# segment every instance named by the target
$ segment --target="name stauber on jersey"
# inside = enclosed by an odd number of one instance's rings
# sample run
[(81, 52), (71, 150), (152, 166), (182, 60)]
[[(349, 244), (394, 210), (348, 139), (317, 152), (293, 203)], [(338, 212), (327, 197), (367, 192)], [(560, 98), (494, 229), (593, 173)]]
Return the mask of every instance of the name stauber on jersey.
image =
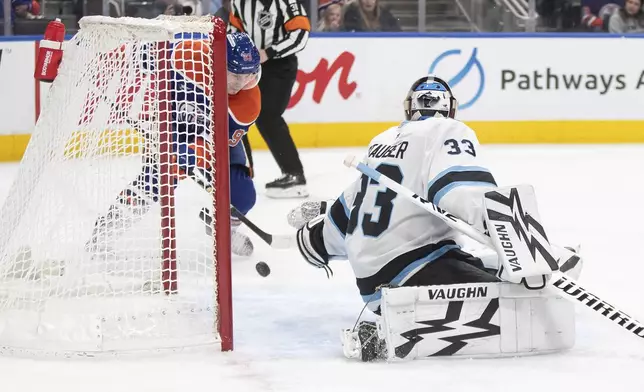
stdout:
[(487, 287), (461, 287), (459, 288), (451, 288), (445, 289), (441, 288), (433, 289), (429, 288), (428, 292), (430, 300), (449, 299), (483, 298), (487, 296)]
[(403, 141), (392, 145), (380, 144), (375, 144), (369, 147), (368, 156), (370, 158), (387, 158), (404, 159), (404, 153), (407, 149), (408, 145), (408, 141)]

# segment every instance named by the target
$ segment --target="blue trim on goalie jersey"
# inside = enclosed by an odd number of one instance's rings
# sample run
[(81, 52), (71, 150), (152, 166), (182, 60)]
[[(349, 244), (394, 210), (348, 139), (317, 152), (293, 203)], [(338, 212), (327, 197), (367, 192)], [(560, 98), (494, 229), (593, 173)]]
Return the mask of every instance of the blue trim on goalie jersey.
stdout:
[(347, 205), (346, 202), (346, 200), (343, 193), (342, 192), (338, 199), (342, 205), (344, 209), (345, 213), (348, 219), (350, 216), (350, 210)]
[[(434, 261), (448, 252), (455, 249), (461, 249), (461, 246), (457, 245), (446, 245), (426, 256), (411, 263), (392, 279), (389, 284), (392, 286), (399, 286), (403, 284), (416, 273), (426, 266), (428, 264)], [(377, 290), (375, 293), (367, 295), (362, 295), (363, 302), (368, 303), (369, 308), (372, 310), (373, 302), (380, 301), (381, 299), (381, 291)], [(380, 305), (378, 304), (376, 308)]]
[[(495, 183), (484, 181), (456, 181), (448, 184), (435, 194), (431, 201), (434, 205), (438, 205), (441, 199), (454, 188), (461, 186), (496, 186)], [(434, 184), (450, 173), (477, 172), (491, 173), (487, 168), (476, 166), (453, 166), (444, 170), (434, 177), (428, 184), (426, 194), (427, 194)]]
[[(333, 226), (338, 231), (342, 238), (346, 238), (346, 228), (350, 215), (349, 209), (346, 204), (346, 200), (344, 198), (344, 192), (338, 198), (331, 206), (327, 207), (327, 212), (326, 214)], [(344, 225), (344, 231), (341, 227), (342, 225), (338, 224), (338, 220), (342, 220), (340, 223)], [(341, 204), (342, 210), (338, 209), (337, 203)], [(336, 216), (334, 219), (334, 214)]]
[(342, 231), (337, 224), (333, 218), (331, 214), (328, 214), (329, 221), (331, 222), (333, 226), (341, 236), (342, 238), (346, 238), (346, 233), (342, 232)]
[(478, 166), (451, 166), (441, 172), (434, 177), (428, 184), (427, 189), (428, 189), (437, 181), (443, 177), (447, 174), (453, 172), (479, 171), (490, 172), (487, 168), (482, 167)]

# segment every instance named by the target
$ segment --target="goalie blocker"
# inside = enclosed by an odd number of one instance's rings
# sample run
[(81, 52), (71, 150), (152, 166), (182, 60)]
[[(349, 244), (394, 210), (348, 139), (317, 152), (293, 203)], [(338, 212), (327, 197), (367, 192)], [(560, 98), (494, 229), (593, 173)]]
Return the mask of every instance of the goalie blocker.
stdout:
[(530, 185), (520, 185), (509, 187), (499, 187), (492, 191), (486, 192), (484, 196), (484, 218), (491, 241), (497, 252), (500, 262), (498, 276), (505, 281), (516, 283), (522, 282), (528, 288), (539, 289), (543, 288), (553, 272), (559, 269), (558, 265), (539, 215), (534, 188)]
[(504, 282), (412, 287), (382, 288), (381, 316), (376, 323), (362, 321), (356, 331), (346, 330), (342, 332), (343, 351), (346, 357), (368, 361), (379, 359), (399, 361), (438, 356), (491, 357), (552, 352), (572, 348), (575, 340), (575, 321), (574, 304), (550, 290), (531, 290), (519, 285)]

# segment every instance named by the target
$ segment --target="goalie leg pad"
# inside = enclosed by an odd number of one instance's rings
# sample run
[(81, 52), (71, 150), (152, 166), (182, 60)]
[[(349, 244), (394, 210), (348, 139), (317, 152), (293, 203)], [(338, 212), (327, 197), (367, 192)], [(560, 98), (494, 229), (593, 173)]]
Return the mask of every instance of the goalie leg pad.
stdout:
[(520, 285), (508, 283), (478, 283), (470, 284), (391, 288), (382, 288), (382, 316), (378, 322), (379, 333), (386, 343), (387, 361), (397, 361), (436, 356), (478, 356), (493, 357), (558, 351), (570, 348), (574, 345), (575, 330), (574, 325), (575, 316), (573, 304), (552, 291), (546, 290), (539, 291), (529, 290)]

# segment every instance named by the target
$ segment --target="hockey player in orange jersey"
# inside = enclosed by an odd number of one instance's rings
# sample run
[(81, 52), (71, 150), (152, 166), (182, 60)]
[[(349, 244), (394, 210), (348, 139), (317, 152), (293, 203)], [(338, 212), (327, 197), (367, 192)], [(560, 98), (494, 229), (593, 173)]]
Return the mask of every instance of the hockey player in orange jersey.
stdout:
[[(212, 182), (211, 169), (212, 114), (209, 99), (211, 95), (207, 81), (210, 76), (208, 69), (202, 69), (210, 55), (210, 48), (199, 34), (185, 33), (176, 37), (182, 40), (173, 46), (171, 79), (173, 86), (171, 118), (173, 160), (177, 163), (178, 171), (174, 177), (174, 186), (187, 177), (203, 185), (207, 185)], [(255, 121), (260, 111), (260, 92), (257, 86), (261, 74), (259, 52), (247, 35), (242, 32), (227, 35), (227, 53), (228, 63), (227, 88), (229, 96), (229, 136), (231, 204), (245, 214), (255, 205), (256, 195), (243, 144), (241, 138)], [(89, 252), (104, 251), (110, 247), (110, 243), (142, 217), (159, 198), (159, 187), (160, 183), (159, 164), (154, 154), (144, 154), (141, 173), (119, 195), (106, 214), (99, 217), (95, 223), (91, 239), (86, 243)], [(240, 223), (235, 219), (231, 219), (232, 231), (232, 252), (238, 255), (249, 256), (253, 251), (253, 245), (249, 238), (236, 230)]]

